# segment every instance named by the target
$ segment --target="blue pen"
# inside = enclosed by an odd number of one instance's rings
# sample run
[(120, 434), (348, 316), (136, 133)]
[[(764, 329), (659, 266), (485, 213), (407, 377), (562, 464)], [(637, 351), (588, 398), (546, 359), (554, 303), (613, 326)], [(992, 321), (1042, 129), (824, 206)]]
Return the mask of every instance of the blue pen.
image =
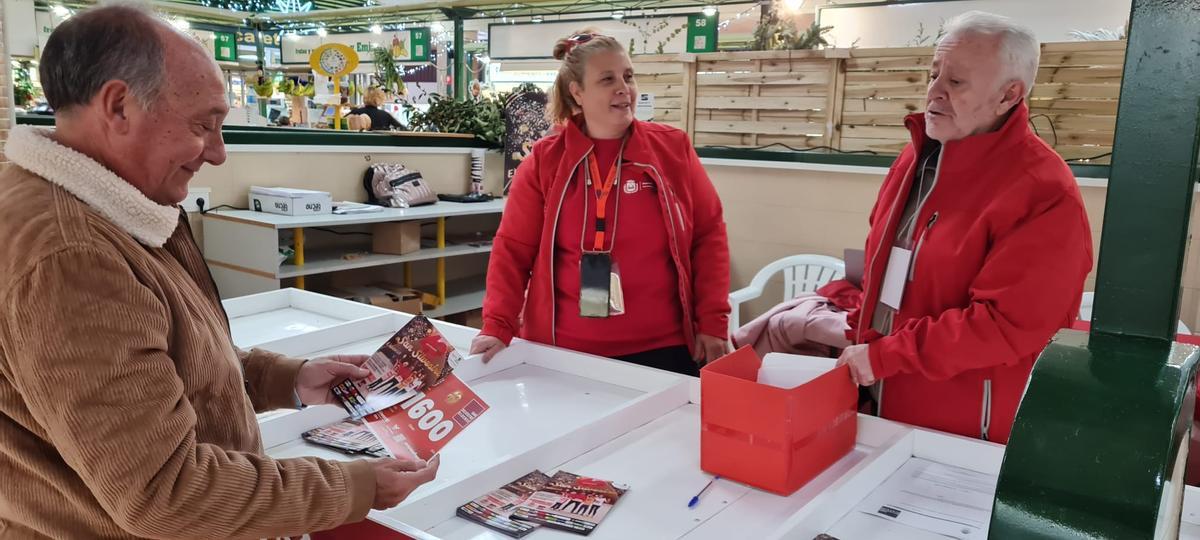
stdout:
[(692, 497), (688, 503), (688, 508), (694, 508), (699, 502), (700, 496), (711, 487), (714, 482), (721, 477), (718, 475), (712, 478), (696, 495)]

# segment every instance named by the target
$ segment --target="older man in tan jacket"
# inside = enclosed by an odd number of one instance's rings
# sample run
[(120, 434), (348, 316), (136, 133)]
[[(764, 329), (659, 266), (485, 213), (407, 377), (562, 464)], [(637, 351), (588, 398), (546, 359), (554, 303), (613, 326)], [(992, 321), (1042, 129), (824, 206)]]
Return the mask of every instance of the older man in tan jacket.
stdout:
[(437, 464), (386, 460), (337, 462), (306, 458), (274, 460), (264, 455), (254, 412), (274, 408), (329, 403), (328, 384), (339, 378), (361, 375), (361, 356), (301, 361), (258, 350), (247, 352), (235, 348), (214, 284), (177, 203), (185, 197), (189, 179), (201, 166), (225, 161), (220, 125), (228, 111), (221, 72), (203, 48), (138, 7), (110, 6), (76, 15), (49, 36), (40, 67), (46, 96), (57, 112), (57, 131), (17, 128), (4, 149), (12, 164), (0, 173), (0, 429), (0, 538), (253, 538), (297, 535), (363, 519), (370, 508), (392, 507), (436, 473)]

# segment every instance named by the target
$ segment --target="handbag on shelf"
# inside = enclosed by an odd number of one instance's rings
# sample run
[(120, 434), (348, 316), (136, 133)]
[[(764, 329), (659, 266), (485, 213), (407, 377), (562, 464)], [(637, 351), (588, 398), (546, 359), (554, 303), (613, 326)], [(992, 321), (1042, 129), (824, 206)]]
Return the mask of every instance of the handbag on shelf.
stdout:
[(369, 167), (363, 177), (363, 183), (368, 195), (368, 203), (397, 208), (406, 208), (436, 203), (439, 196), (424, 179), (420, 173), (397, 163), (379, 163)]

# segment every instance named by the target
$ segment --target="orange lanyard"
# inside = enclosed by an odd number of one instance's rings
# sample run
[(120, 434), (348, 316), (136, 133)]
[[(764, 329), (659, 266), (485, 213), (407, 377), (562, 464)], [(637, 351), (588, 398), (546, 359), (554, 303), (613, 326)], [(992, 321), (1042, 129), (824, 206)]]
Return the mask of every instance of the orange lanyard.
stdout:
[[(602, 184), (596, 188), (597, 208), (594, 241), (594, 251), (602, 251), (605, 245), (606, 221), (606, 204), (616, 180), (620, 157), (610, 169)], [(592, 178), (600, 179), (598, 163), (594, 153), (588, 155), (589, 166)]]

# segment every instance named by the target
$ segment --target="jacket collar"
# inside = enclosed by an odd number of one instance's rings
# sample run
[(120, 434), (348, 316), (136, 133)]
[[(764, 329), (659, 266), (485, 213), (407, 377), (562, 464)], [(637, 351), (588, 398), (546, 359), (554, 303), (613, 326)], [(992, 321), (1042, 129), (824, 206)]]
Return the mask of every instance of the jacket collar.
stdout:
[[(939, 168), (949, 170), (960, 169), (964, 167), (976, 167), (1033, 135), (1029, 126), (1029, 110), (1026, 100), (1022, 100), (1013, 110), (1006, 122), (996, 131), (976, 135), (943, 144), (944, 153)], [(913, 147), (918, 156), (927, 138), (924, 113), (914, 113), (905, 117), (905, 124), (911, 133)]]
[(11, 130), (4, 152), (13, 163), (66, 190), (146, 246), (157, 248), (162, 247), (180, 223), (178, 207), (161, 205), (151, 200), (126, 181), (93, 159), (54, 140), (49, 129), (19, 126)]
[[(583, 158), (593, 147), (593, 142), (583, 131), (583, 117), (579, 113), (563, 126), (563, 133), (566, 143), (566, 161), (573, 163)], [(644, 125), (644, 122), (634, 119), (629, 130), (622, 154), (623, 160), (627, 162), (652, 163), (652, 154)]]

